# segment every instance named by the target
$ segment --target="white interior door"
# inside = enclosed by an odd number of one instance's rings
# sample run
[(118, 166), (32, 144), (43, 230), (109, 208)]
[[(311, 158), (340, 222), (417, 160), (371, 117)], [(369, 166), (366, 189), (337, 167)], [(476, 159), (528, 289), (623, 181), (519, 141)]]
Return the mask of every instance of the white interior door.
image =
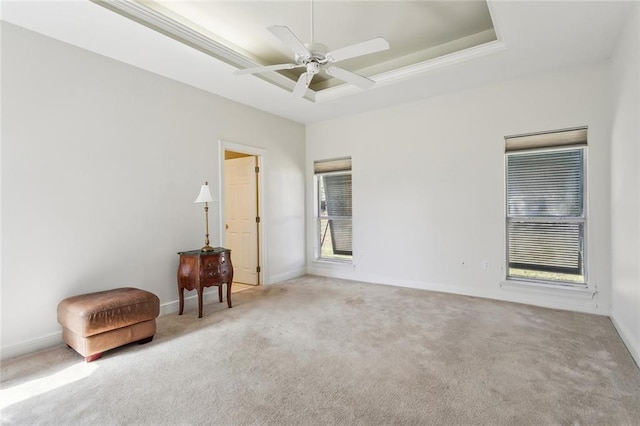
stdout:
[(247, 284), (258, 285), (258, 224), (256, 219), (258, 215), (257, 198), (256, 156), (245, 157), (225, 160), (225, 246), (233, 251), (231, 256), (234, 269), (234, 281)]

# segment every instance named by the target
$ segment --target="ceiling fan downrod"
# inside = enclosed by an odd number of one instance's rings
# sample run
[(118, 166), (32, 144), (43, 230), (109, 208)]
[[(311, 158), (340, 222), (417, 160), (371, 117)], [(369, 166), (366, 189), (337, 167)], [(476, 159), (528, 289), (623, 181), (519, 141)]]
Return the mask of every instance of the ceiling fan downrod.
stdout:
[(314, 7), (313, 0), (311, 0), (311, 41), (311, 45), (315, 44), (314, 43)]

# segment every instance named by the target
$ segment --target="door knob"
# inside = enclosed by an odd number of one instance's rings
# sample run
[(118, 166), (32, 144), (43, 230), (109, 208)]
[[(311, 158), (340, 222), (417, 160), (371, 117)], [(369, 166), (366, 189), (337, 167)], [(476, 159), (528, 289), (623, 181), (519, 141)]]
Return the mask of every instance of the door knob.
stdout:
[(229, 229), (229, 225), (227, 224), (225, 224), (225, 229)]

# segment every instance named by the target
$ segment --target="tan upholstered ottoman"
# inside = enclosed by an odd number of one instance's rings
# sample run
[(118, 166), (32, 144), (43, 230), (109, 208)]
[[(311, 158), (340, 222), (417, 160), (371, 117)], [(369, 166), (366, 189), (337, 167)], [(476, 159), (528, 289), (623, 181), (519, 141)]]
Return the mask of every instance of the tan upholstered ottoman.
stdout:
[(80, 295), (68, 298), (59, 303), (57, 313), (58, 321), (63, 327), (63, 338), (66, 344), (85, 357), (86, 362), (90, 362), (101, 357), (104, 351), (132, 342), (147, 343), (153, 339), (156, 331), (156, 324), (155, 319), (159, 314), (159, 300), (157, 296), (150, 292), (134, 288), (119, 288), (111, 290)]

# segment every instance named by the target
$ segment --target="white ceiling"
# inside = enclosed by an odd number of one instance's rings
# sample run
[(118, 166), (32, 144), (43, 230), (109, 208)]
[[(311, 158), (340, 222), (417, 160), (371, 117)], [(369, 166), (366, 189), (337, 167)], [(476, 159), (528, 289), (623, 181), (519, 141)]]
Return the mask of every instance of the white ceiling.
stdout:
[[(0, 19), (248, 105), (303, 123), (318, 121), (411, 101), (556, 68), (600, 61), (609, 57), (633, 2), (603, 1), (490, 1), (488, 6), (498, 40), (419, 62), (419, 66), (406, 66), (399, 71), (375, 74), (372, 78), (378, 82), (373, 89), (362, 91), (347, 84), (317, 92), (311, 100), (292, 97), (290, 91), (255, 76), (234, 76), (235, 67), (87, 0), (14, 0), (3, 0)], [(274, 2), (269, 6), (240, 1), (228, 2), (207, 2), (206, 7), (223, 6), (239, 14), (232, 21), (241, 23), (243, 6), (254, 6), (245, 11), (256, 34), (265, 32), (259, 42), (273, 36), (262, 28), (266, 23), (287, 25), (302, 38), (309, 36), (310, 30), (303, 22), (299, 28), (290, 22), (270, 22)], [(342, 20), (332, 19), (331, 28), (322, 27), (322, 13), (346, 17), (352, 15), (347, 6), (352, 2), (331, 1), (321, 14), (319, 2), (315, 14), (315, 39), (326, 44), (334, 42), (332, 31), (338, 34)], [(362, 19), (364, 32), (353, 31), (354, 40), (346, 40), (346, 44), (359, 41), (370, 29), (366, 16), (379, 17), (374, 11), (362, 12), (362, 8), (406, 7), (405, 13), (415, 14), (415, 8), (426, 1), (410, 2), (396, 1), (362, 1), (356, 14), (365, 15)], [(252, 35), (246, 39), (233, 41), (254, 54), (259, 62), (277, 61), (283, 53), (262, 44), (252, 47), (256, 37)], [(292, 16), (299, 18), (308, 2), (283, 1), (280, 5), (297, 8)], [(405, 37), (404, 48), (420, 50), (420, 46), (406, 47), (413, 40)], [(367, 69), (368, 63), (351, 64), (359, 69)], [(401, 30), (384, 36), (393, 39)], [(190, 2), (175, 2), (187, 8)], [(382, 31), (388, 31), (387, 26), (376, 25)], [(434, 26), (437, 19), (428, 23)]]

